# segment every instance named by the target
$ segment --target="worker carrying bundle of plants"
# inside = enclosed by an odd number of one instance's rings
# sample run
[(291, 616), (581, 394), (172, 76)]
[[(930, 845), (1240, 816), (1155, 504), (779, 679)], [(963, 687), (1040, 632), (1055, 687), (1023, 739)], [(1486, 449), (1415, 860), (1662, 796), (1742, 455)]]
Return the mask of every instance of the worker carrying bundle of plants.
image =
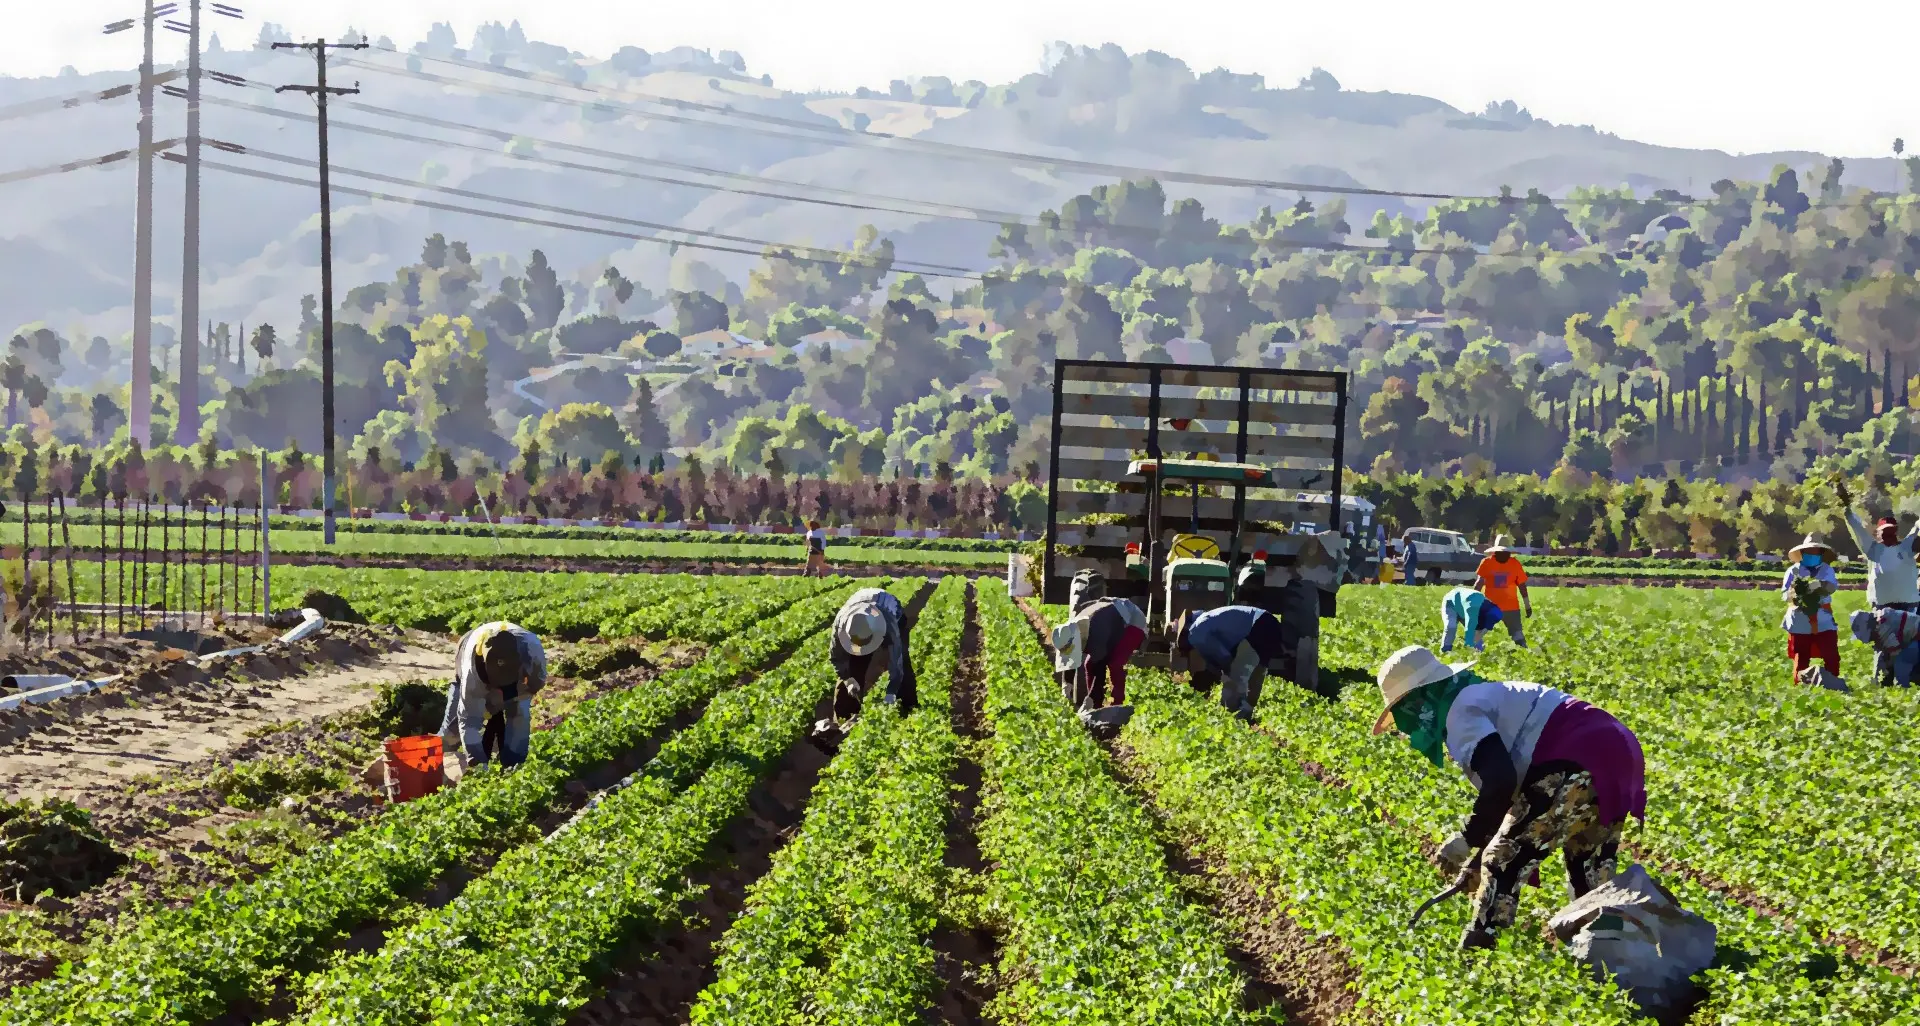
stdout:
[(883, 671), (888, 677), (888, 688), (882, 700), (900, 705), (902, 712), (911, 711), (917, 701), (916, 686), (909, 651), (909, 638), (913, 623), (898, 598), (881, 588), (860, 589), (846, 600), (836, 617), (831, 632), (831, 660), (838, 679), (833, 702), (833, 719), (836, 724), (858, 713), (862, 697), (877, 684)]
[(1195, 613), (1191, 611), (1182, 614), (1176, 626), (1175, 651), (1189, 660), (1191, 686), (1203, 693), (1209, 691), (1215, 681), (1221, 682), (1221, 704), (1243, 720), (1251, 722), (1271, 662), (1281, 657), (1285, 649), (1281, 623), (1272, 613), (1254, 606), (1234, 605)]
[(448, 690), (446, 709), (440, 731), (444, 749), (455, 754), (459, 771), (491, 761), (497, 749), (503, 766), (515, 766), (525, 761), (530, 743), (532, 697), (545, 686), (547, 670), (544, 650), (537, 636), (517, 624), (501, 621), (481, 625), (464, 635), (456, 651), (456, 675)]
[(1556, 848), (1564, 854), (1571, 894), (1576, 899), (1614, 876), (1622, 826), (1629, 816), (1645, 819), (1645, 763), (1636, 735), (1609, 713), (1557, 690), (1536, 683), (1486, 680), (1471, 672), (1471, 664), (1447, 664), (1422, 645), (1399, 649), (1380, 666), (1377, 679), (1386, 706), (1372, 729), (1376, 736), (1396, 726), (1428, 761), (1440, 767), (1449, 756), (1480, 791), (1467, 824), (1443, 845), (1434, 859), (1462, 890), (1476, 892), (1474, 917), (1461, 938), (1461, 949), (1494, 947), (1498, 931), (1514, 924), (1521, 883), (1538, 884), (1537, 867)]
[(1107, 705), (1107, 684), (1111, 681), (1113, 706), (1124, 705), (1127, 663), (1145, 640), (1147, 621), (1144, 613), (1130, 599), (1107, 597), (1104, 578), (1095, 571), (1081, 571), (1073, 580), (1069, 621), (1053, 631), (1056, 676), (1072, 709), (1097, 708)]
[(1856, 611), (1849, 618), (1850, 631), (1857, 640), (1873, 646), (1877, 665), (1885, 664), (1887, 676), (1880, 682), (1889, 686), (1910, 687), (1920, 662), (1920, 614), (1896, 608), (1882, 607), (1871, 610)]
[(1836, 552), (1813, 534), (1808, 534), (1802, 543), (1788, 552), (1792, 564), (1783, 575), (1781, 591), (1786, 607), (1781, 626), (1789, 635), (1788, 653), (1792, 663), (1796, 682), (1816, 658), (1828, 673), (1836, 676), (1840, 670), (1836, 623), (1832, 612), (1831, 597), (1838, 589), (1837, 577), (1832, 566)]
[(1471, 588), (1458, 587), (1449, 591), (1442, 601), (1443, 635), (1441, 652), (1446, 653), (1453, 649), (1457, 635), (1464, 631), (1463, 641), (1466, 646), (1477, 651), (1484, 651), (1485, 642), (1480, 634), (1503, 621), (1504, 612), (1483, 594)]

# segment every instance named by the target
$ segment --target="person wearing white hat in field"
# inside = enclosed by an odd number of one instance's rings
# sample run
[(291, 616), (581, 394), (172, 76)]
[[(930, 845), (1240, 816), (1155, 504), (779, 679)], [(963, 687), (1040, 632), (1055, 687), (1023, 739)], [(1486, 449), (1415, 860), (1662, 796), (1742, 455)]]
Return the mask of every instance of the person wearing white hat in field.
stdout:
[(1802, 543), (1788, 552), (1791, 564), (1783, 576), (1781, 592), (1787, 608), (1781, 626), (1789, 635), (1788, 653), (1793, 665), (1796, 683), (1815, 658), (1819, 660), (1830, 674), (1839, 674), (1837, 627), (1832, 611), (1831, 597), (1838, 589), (1838, 582), (1832, 565), (1836, 557), (1835, 550), (1813, 534), (1808, 534)]
[(1501, 612), (1501, 619), (1511, 639), (1518, 647), (1526, 648), (1526, 641), (1521, 620), (1523, 609), (1526, 616), (1531, 617), (1531, 604), (1527, 585), (1528, 577), (1524, 568), (1508, 546), (1506, 535), (1497, 535), (1476, 570), (1475, 589)]
[(833, 715), (836, 723), (858, 713), (862, 696), (874, 687), (884, 671), (889, 683), (883, 700), (900, 705), (904, 713), (914, 706), (917, 696), (907, 642), (912, 623), (899, 599), (883, 589), (871, 588), (856, 591), (843, 605), (835, 619), (831, 633), (831, 659), (839, 681), (834, 698)]
[(1468, 821), (1440, 849), (1434, 860), (1477, 898), (1473, 917), (1460, 942), (1463, 949), (1494, 947), (1498, 931), (1514, 925), (1521, 883), (1538, 884), (1537, 867), (1555, 849), (1563, 852), (1574, 899), (1613, 877), (1622, 828), (1628, 816), (1645, 819), (1645, 763), (1637, 737), (1608, 712), (1536, 682), (1488, 681), (1471, 672), (1472, 663), (1446, 664), (1427, 648), (1415, 644), (1395, 652), (1379, 667), (1378, 682), (1386, 707), (1372, 728), (1375, 735), (1397, 727), (1426, 759), (1439, 768), (1450, 757), (1479, 792)]

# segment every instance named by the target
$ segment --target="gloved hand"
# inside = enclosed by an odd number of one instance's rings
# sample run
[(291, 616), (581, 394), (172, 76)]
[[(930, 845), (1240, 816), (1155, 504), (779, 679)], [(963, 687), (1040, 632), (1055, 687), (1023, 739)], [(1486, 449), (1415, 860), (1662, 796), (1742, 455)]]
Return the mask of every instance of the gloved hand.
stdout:
[(1434, 856), (1434, 863), (1448, 875), (1460, 874), (1472, 857), (1473, 848), (1464, 836), (1456, 833), (1446, 841)]

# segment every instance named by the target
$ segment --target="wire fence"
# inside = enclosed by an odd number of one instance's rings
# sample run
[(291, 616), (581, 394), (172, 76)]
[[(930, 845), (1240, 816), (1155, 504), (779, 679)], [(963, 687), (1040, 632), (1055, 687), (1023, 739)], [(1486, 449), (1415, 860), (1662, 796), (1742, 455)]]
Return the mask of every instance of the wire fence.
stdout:
[(156, 496), (108, 496), (85, 503), (54, 491), (18, 502), (18, 514), (0, 522), (0, 574), (4, 574), (6, 644), (33, 649), (156, 630), (200, 630), (230, 619), (261, 617), (268, 609), (270, 586), (266, 510), (215, 503), (169, 503)]

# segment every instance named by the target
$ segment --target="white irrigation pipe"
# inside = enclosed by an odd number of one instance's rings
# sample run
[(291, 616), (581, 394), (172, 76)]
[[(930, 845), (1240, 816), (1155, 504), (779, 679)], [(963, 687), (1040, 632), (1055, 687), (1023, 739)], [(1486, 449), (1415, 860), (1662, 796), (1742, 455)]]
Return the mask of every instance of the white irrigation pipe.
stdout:
[[(13, 693), (0, 698), (0, 711), (12, 710), (25, 705), (37, 705), (98, 690), (123, 678), (124, 673), (91, 680), (78, 680), (62, 675), (28, 675), (22, 674), (0, 678), (0, 687), (18, 689)], [(259, 652), (275, 645), (291, 644), (312, 636), (326, 626), (326, 621), (315, 609), (301, 609), (302, 622), (271, 643), (224, 650), (190, 660), (198, 665), (205, 665), (220, 659)]]

